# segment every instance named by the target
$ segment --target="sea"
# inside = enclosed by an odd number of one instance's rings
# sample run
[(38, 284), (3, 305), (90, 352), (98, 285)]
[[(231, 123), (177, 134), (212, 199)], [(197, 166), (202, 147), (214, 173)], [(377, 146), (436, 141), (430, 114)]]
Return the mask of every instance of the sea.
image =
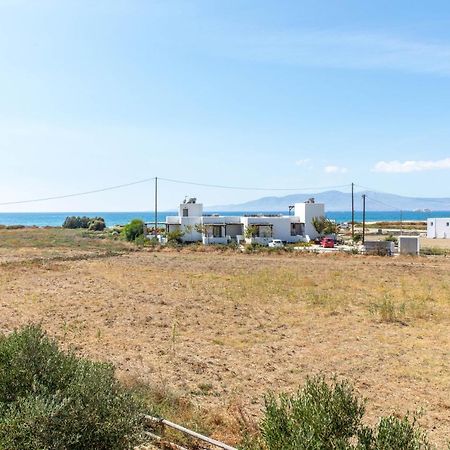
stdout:
[[(0, 225), (18, 225), (44, 227), (46, 226), (55, 227), (61, 226), (67, 216), (85, 216), (92, 217), (99, 216), (104, 218), (107, 226), (122, 225), (129, 223), (132, 219), (140, 219), (146, 222), (154, 223), (155, 219), (154, 212), (49, 212), (37, 213), (33, 213), (0, 213)], [(428, 212), (418, 211), (373, 211), (366, 211), (366, 221), (370, 222), (387, 221), (424, 221), (428, 218), (450, 217), (450, 211), (432, 211)], [(351, 222), (351, 211), (330, 211), (325, 214), (328, 218), (338, 223)], [(222, 211), (205, 211), (205, 214), (217, 214), (227, 216), (236, 216), (257, 214), (257, 212), (251, 211), (226, 212)], [(178, 213), (174, 211), (158, 212), (158, 223), (164, 223), (167, 216), (174, 216)], [(355, 211), (355, 221), (362, 222), (362, 211)], [(265, 214), (279, 214), (288, 215), (288, 211), (276, 211)]]

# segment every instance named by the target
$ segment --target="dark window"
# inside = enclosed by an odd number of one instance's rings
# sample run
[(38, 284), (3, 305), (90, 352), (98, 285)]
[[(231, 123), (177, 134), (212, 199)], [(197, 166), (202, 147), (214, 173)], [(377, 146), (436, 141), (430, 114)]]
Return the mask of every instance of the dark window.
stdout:
[(184, 208), (183, 211), (183, 217), (188, 217), (188, 211), (190, 211), (186, 208)]
[(301, 223), (291, 223), (291, 236), (299, 236), (303, 234), (302, 225)]
[(222, 237), (222, 226), (218, 225), (214, 225), (213, 228), (213, 237)]

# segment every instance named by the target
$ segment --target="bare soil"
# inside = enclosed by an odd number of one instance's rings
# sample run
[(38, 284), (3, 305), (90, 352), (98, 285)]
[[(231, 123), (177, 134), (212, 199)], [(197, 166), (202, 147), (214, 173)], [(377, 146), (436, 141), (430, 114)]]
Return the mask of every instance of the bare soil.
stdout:
[[(256, 419), (260, 413), (264, 395), (268, 390), (291, 391), (300, 386), (307, 375), (322, 373), (344, 377), (353, 382), (359, 394), (367, 399), (368, 418), (374, 423), (380, 415), (422, 411), (421, 422), (435, 445), (444, 447), (450, 434), (450, 259), (445, 257), (391, 258), (344, 255), (275, 254), (250, 255), (228, 252), (182, 250), (142, 251), (110, 256), (104, 250), (109, 244), (81, 244), (81, 250), (72, 249), (70, 244), (51, 247), (20, 247), (20, 240), (10, 247), (0, 232), (0, 332), (8, 332), (27, 323), (38, 322), (65, 347), (73, 347), (79, 354), (115, 363), (120, 379), (158, 385), (175, 392), (214, 414), (231, 414), (237, 407)], [(216, 436), (234, 442), (237, 430), (230, 425), (229, 429), (218, 429)], [(68, 258), (74, 251), (81, 252), (84, 258)]]

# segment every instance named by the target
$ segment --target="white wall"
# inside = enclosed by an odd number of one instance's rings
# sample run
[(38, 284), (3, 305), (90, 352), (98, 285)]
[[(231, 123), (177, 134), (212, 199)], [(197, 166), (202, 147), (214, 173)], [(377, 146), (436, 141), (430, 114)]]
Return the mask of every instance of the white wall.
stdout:
[(203, 204), (199, 203), (183, 203), (179, 205), (179, 216), (183, 218), (183, 210), (186, 209), (188, 210), (188, 216), (186, 217), (201, 217), (203, 214)]
[(247, 226), (255, 224), (262, 224), (269, 223), (273, 225), (272, 229), (273, 231), (272, 238), (276, 239), (280, 239), (286, 242), (296, 242), (300, 239), (296, 236), (291, 236), (291, 223), (298, 223), (300, 218), (291, 216), (269, 217), (263, 217), (243, 217), (242, 222), (244, 225), (244, 234)]
[(296, 203), (294, 208), (295, 214), (300, 220), (301, 223), (302, 221), (305, 225), (305, 234), (309, 236), (312, 240), (319, 236), (312, 223), (313, 217), (318, 217), (325, 216), (325, 205), (322, 203)]
[(427, 221), (427, 238), (450, 238), (450, 218), (428, 218)]
[[(195, 225), (210, 224), (222, 224), (232, 223), (237, 224), (241, 223), (245, 226), (243, 232), (245, 235), (245, 228), (250, 225), (255, 224), (272, 224), (273, 233), (272, 237), (287, 242), (298, 242), (299, 236), (291, 236), (291, 223), (305, 223), (305, 228), (304, 233), (313, 239), (318, 236), (316, 231), (311, 222), (314, 217), (325, 216), (324, 204), (318, 203), (299, 203), (295, 205), (295, 216), (279, 216), (271, 217), (263, 216), (251, 217), (229, 216), (203, 216), (203, 205), (199, 203), (182, 203), (179, 208), (179, 216), (170, 216), (166, 217), (166, 223), (171, 224), (180, 224), (180, 229), (186, 233), (183, 237), (183, 241), (202, 241), (202, 234), (195, 230)], [(183, 209), (188, 208), (188, 216), (183, 218)]]

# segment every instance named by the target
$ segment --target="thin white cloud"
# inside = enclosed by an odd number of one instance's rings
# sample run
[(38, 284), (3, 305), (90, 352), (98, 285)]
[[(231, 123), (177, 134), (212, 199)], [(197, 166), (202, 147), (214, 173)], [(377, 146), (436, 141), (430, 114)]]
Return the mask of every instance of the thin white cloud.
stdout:
[(418, 73), (431, 73), (445, 75), (450, 75), (450, 42), (440, 41), (424, 41), (395, 36), (374, 32), (348, 32), (303, 30), (299, 31), (268, 33), (264, 32), (248, 33), (237, 36), (232, 43), (234, 56), (257, 61), (304, 66), (361, 69), (368, 69), (395, 70)]
[(372, 170), (373, 172), (390, 173), (406, 173), (426, 171), (435, 170), (450, 169), (450, 158), (446, 158), (441, 160), (414, 160), (400, 161), (396, 160), (390, 161), (380, 161), (376, 163)]
[(344, 167), (340, 167), (335, 165), (328, 165), (324, 167), (324, 172), (328, 174), (336, 174), (338, 173), (343, 174), (348, 172), (348, 169)]
[(305, 159), (300, 159), (294, 162), (298, 166), (308, 166), (311, 161), (310, 157)]

